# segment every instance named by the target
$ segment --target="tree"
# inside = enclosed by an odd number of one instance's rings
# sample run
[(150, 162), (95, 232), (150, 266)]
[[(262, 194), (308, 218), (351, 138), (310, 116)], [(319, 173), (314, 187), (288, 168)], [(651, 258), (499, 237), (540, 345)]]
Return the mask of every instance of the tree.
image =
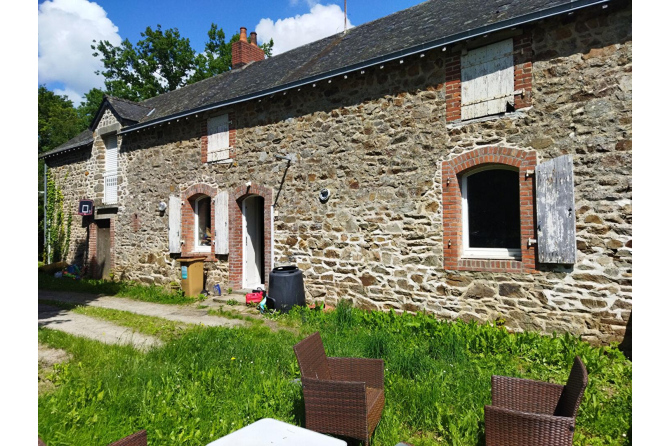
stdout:
[[(225, 33), (212, 22), (203, 53), (197, 54), (190, 45), (189, 39), (180, 37), (178, 29), (174, 28), (163, 31), (159, 24), (154, 31), (150, 26), (141, 34), (143, 38), (134, 47), (127, 38), (117, 48), (108, 41), (94, 42), (91, 48), (96, 51), (92, 55), (101, 58), (105, 69), (95, 72), (104, 76), (107, 93), (117, 97), (140, 101), (222, 73), (232, 68), (232, 43), (240, 39), (237, 33), (226, 43)], [(273, 41), (260, 46), (267, 56), (271, 57)]]
[[(42, 153), (53, 149), (67, 141), (78, 134), (86, 128), (86, 124), (81, 121), (73, 104), (66, 96), (61, 96), (47, 89), (45, 85), (39, 85), (38, 90), (38, 152)], [(43, 197), (38, 194), (38, 248), (41, 256), (44, 237), (43, 226), (44, 213), (43, 204)], [(38, 160), (38, 191), (44, 192), (44, 160)]]
[(105, 96), (105, 92), (97, 88), (93, 88), (84, 94), (84, 99), (77, 109), (77, 114), (82, 124), (86, 127), (90, 126)]
[(49, 90), (43, 85), (38, 86), (38, 152), (43, 152), (48, 151), (67, 141), (81, 132), (86, 126), (80, 121), (73, 103), (65, 96), (60, 96)]

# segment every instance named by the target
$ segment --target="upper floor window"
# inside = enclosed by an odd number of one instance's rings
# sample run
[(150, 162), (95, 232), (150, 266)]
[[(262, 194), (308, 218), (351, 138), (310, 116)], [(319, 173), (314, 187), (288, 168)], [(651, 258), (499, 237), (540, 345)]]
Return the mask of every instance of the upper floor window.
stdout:
[(465, 120), (504, 113), (514, 109), (514, 72), (513, 39), (505, 40), (474, 49), (461, 56), (461, 119)]
[(226, 160), (230, 158), (229, 118), (227, 113), (207, 119), (207, 161), (210, 162)]
[(462, 215), (463, 241), (463, 258), (504, 259), (521, 260), (521, 228), (519, 186), (519, 174), (517, 169), (503, 165), (492, 165), (469, 171), (461, 176)]
[(104, 183), (104, 204), (116, 204), (117, 200), (118, 180), (117, 181), (118, 161), (118, 146), (117, 135), (113, 134), (104, 138), (105, 148), (105, 162)]

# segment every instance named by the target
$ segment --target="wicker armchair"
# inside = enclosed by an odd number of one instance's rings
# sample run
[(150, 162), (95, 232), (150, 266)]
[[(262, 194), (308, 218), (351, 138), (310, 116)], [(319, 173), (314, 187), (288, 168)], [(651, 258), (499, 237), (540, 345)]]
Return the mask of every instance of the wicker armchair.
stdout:
[[(147, 434), (146, 430), (141, 430), (110, 444), (109, 446), (147, 446)], [(46, 445), (38, 436), (38, 446), (46, 446)]]
[(566, 385), (555, 384), (510, 377), (492, 376), (492, 406), (485, 406), (486, 446), (568, 446), (572, 445), (578, 408), (588, 381), (587, 371), (580, 358), (576, 356)]
[(293, 347), (300, 367), (305, 405), (305, 420), (306, 428), (314, 431), (344, 436), (364, 441), (367, 446), (371, 436), (380, 419), (385, 402), (384, 391), (384, 362), (380, 359), (326, 357), (320, 334), (317, 332), (309, 336)]

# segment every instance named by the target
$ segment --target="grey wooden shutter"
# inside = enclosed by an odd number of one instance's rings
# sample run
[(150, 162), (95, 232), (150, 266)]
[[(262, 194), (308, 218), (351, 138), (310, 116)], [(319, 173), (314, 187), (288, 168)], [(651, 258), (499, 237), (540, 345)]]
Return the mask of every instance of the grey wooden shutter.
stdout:
[(215, 254), (220, 255), (224, 255), (229, 253), (229, 241), (228, 236), (229, 232), (228, 213), (228, 191), (222, 191), (217, 194), (215, 198)]
[(472, 50), (462, 57), (461, 63), (462, 107), (461, 114), (463, 120), (506, 112), (508, 101), (513, 103), (514, 81), (513, 48), (512, 38)]
[(224, 160), (229, 158), (229, 127), (228, 114), (224, 114), (208, 119), (208, 162)]
[(536, 195), (538, 254), (540, 263), (574, 264), (576, 260), (575, 211), (574, 196), (573, 164), (571, 155), (565, 155), (540, 164), (536, 169)]
[(176, 196), (169, 196), (169, 219), (168, 223), (169, 225), (169, 253), (181, 253), (181, 199)]

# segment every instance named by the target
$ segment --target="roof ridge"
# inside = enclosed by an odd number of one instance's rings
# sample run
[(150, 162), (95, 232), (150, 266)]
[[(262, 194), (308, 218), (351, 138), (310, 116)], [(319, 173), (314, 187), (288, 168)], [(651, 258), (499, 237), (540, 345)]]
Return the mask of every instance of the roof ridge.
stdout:
[(142, 104), (142, 103), (134, 101), (127, 99), (116, 97), (111, 95), (107, 95), (105, 96), (109, 99), (113, 99), (119, 101), (146, 108), (150, 108), (147, 106)]
[[(202, 83), (202, 82), (235, 72), (239, 70), (242, 70), (252, 64), (261, 64), (273, 58), (280, 57), (287, 55), (293, 52), (310, 46), (314, 46), (327, 39), (339, 38), (340, 42), (345, 37), (346, 33), (345, 31), (340, 31), (314, 41), (309, 42), (274, 56), (267, 57), (259, 61), (253, 61), (237, 68), (232, 68), (224, 72), (178, 88), (143, 100), (142, 103), (170, 94), (179, 90), (183, 90), (194, 85)], [(420, 3), (390, 14), (356, 26), (350, 29), (357, 29), (363, 26), (376, 22), (417, 7), (426, 3), (434, 1), (435, 0), (427, 0)], [(144, 106), (148, 108), (152, 106)]]

